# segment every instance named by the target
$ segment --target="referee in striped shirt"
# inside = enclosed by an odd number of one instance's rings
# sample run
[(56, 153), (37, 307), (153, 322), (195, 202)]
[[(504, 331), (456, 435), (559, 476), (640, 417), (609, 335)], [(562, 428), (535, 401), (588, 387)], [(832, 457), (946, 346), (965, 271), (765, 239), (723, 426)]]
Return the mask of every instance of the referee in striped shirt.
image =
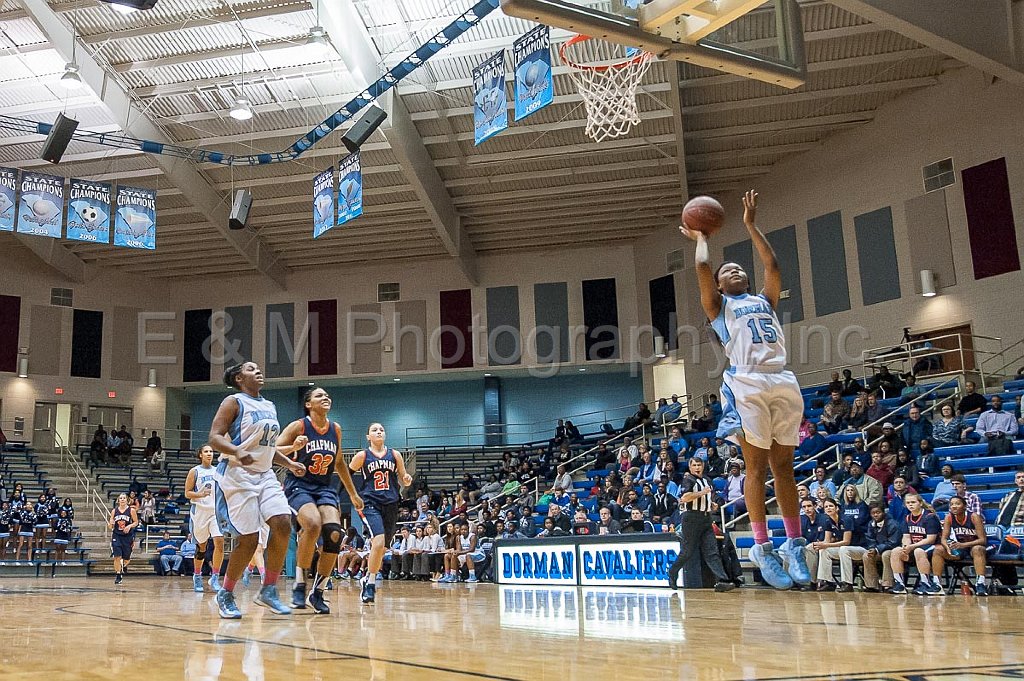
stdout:
[(684, 476), (680, 485), (679, 508), (681, 512), (680, 536), (682, 543), (681, 552), (669, 570), (669, 582), (673, 590), (677, 588), (679, 572), (695, 552), (699, 552), (700, 557), (716, 577), (715, 590), (719, 592), (729, 591), (736, 588), (736, 584), (729, 580), (722, 563), (718, 547), (718, 542), (712, 527), (712, 514), (714, 507), (714, 488), (711, 480), (704, 476), (705, 461), (695, 456), (688, 461), (689, 471)]

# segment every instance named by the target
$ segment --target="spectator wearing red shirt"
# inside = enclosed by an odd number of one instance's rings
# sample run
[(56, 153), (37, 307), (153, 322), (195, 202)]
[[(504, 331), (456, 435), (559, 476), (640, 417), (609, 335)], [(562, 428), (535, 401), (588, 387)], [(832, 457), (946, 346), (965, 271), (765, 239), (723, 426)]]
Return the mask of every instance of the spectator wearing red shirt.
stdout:
[(877, 480), (884, 489), (888, 488), (894, 476), (893, 469), (887, 464), (884, 461), (882, 452), (876, 451), (872, 453), (872, 461), (871, 466), (867, 469), (866, 474)]

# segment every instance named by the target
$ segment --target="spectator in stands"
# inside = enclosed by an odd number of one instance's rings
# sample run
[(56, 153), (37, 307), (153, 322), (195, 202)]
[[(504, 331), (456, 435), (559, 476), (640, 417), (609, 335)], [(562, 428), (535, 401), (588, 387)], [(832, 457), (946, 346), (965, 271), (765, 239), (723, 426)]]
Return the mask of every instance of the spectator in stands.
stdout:
[(103, 424), (98, 424), (96, 431), (94, 431), (94, 438), (98, 436), (102, 438), (105, 442), (108, 437), (108, 433), (104, 428)]
[(884, 490), (891, 482), (894, 474), (892, 468), (884, 461), (882, 452), (878, 451), (872, 453), (872, 465), (867, 469), (866, 474), (874, 478), (881, 486)]
[(831, 375), (831, 381), (823, 388), (817, 390), (815, 394), (820, 396), (829, 395), (834, 391), (842, 391), (843, 384), (839, 372), (833, 371)]
[(505, 451), (502, 455), (500, 465), (500, 476), (505, 477), (514, 474), (517, 468), (517, 463), (515, 460), (511, 451)]
[(739, 465), (730, 463), (724, 491), (724, 500), (728, 506), (727, 509), (732, 518), (747, 512), (744, 494), (745, 475)]
[(619, 522), (613, 518), (612, 512), (609, 507), (603, 506), (599, 512), (600, 520), (598, 526), (598, 534), (619, 534), (621, 530)]
[(677, 426), (673, 426), (668, 443), (670, 448), (675, 452), (674, 459), (677, 464), (688, 448), (687, 442), (683, 436), (681, 429)]
[(641, 462), (636, 477), (637, 482), (642, 483), (652, 483), (660, 479), (661, 473), (656, 462), (652, 460), (651, 452), (646, 447), (642, 446)]
[[(842, 486), (852, 485), (855, 486), (861, 499), (870, 506), (881, 502), (883, 498), (883, 488), (875, 478), (865, 474), (859, 462), (854, 459), (849, 466), (850, 477)], [(841, 487), (840, 496), (844, 493)]]
[(571, 420), (565, 420), (565, 427), (566, 439), (570, 445), (583, 443), (584, 439), (578, 428), (573, 423)]
[(817, 508), (815, 497), (810, 494), (809, 489), (807, 485), (803, 483), (799, 483), (797, 486), (797, 493), (798, 499), (801, 503), (805, 501), (811, 501)]
[(711, 414), (716, 423), (721, 419), (723, 412), (722, 406), (716, 393), (711, 393), (708, 397), (708, 405), (711, 410)]
[(859, 431), (866, 427), (869, 422), (867, 395), (863, 394), (858, 394), (854, 399), (850, 412), (846, 420), (846, 430), (850, 432)]
[(862, 558), (864, 569), (864, 583), (866, 592), (879, 592), (878, 564), (881, 562), (883, 569), (881, 584), (881, 591), (888, 591), (892, 585), (892, 575), (891, 552), (901, 545), (902, 533), (900, 523), (887, 515), (884, 506), (876, 505), (870, 508), (871, 521), (866, 529), (865, 544), (866, 551)]
[(549, 440), (547, 451), (550, 455), (554, 448), (560, 446), (562, 443), (567, 441), (565, 423), (563, 419), (558, 419), (555, 431), (554, 437)]
[(717, 421), (715, 420), (710, 406), (704, 406), (701, 417), (693, 421), (693, 427), (696, 432), (705, 432), (714, 431), (717, 427)]
[(632, 461), (639, 456), (639, 451), (636, 445), (634, 445), (630, 436), (624, 436), (620, 447), (617, 452), (617, 459), (619, 466), (620, 473), (624, 474), (629, 471), (632, 465)]
[(667, 423), (666, 413), (667, 414), (669, 407), (667, 398), (659, 398), (656, 409), (653, 416), (653, 422), (656, 426), (660, 427)]
[(877, 395), (873, 393), (869, 393), (866, 398), (867, 410), (867, 420), (869, 424), (876, 423), (884, 416), (884, 409), (879, 401)]
[(182, 559), (181, 572), (184, 574), (193, 574), (194, 568), (194, 561), (197, 549), (197, 546), (191, 533), (189, 533), (182, 542), (179, 547), (178, 552)]
[(953, 405), (947, 402), (940, 407), (940, 417), (934, 423), (932, 429), (932, 439), (936, 447), (954, 446), (966, 442), (968, 434), (975, 429), (965, 425), (962, 417), (954, 413)]
[(669, 448), (667, 439), (662, 438), (660, 442), (659, 447), (659, 451), (657, 457), (657, 462), (659, 469), (664, 470), (664, 466), (675, 460), (674, 452)]
[(810, 495), (815, 496), (819, 487), (825, 487), (830, 497), (835, 497), (837, 493), (836, 485), (826, 477), (827, 470), (824, 466), (820, 465), (815, 467), (814, 472), (814, 478), (808, 487)]
[(664, 523), (678, 508), (678, 500), (667, 492), (667, 483), (663, 481), (658, 483), (657, 488), (653, 495), (653, 500), (650, 506), (650, 517), (652, 521), (657, 524)]
[(464, 473), (462, 481), (460, 483), (460, 490), (470, 503), (475, 503), (479, 494), (480, 487), (475, 477), (468, 471)]
[(956, 489), (952, 479), (954, 474), (954, 470), (951, 464), (947, 463), (942, 465), (940, 472), (942, 478), (936, 485), (931, 502), (932, 506), (938, 509), (944, 508), (948, 506), (948, 500), (956, 494)]
[(891, 561), (895, 583), (892, 590), (894, 594), (906, 593), (904, 577), (905, 562), (915, 560), (921, 580), (914, 591), (915, 595), (942, 594), (942, 589), (938, 582), (938, 578), (931, 575), (930, 548), (938, 541), (941, 534), (941, 525), (936, 515), (924, 503), (919, 495), (907, 495), (905, 502), (908, 510), (903, 529), (902, 546), (893, 550), (891, 554)]
[(595, 455), (595, 461), (593, 470), (605, 470), (615, 465), (616, 454), (609, 449), (606, 442), (602, 441), (598, 445)]
[(706, 461), (707, 459), (708, 450), (711, 446), (711, 440), (707, 437), (702, 437), (699, 442), (698, 446), (695, 448), (691, 458), (697, 458)]
[(149, 461), (149, 472), (151, 476), (154, 473), (161, 474), (165, 472), (166, 452), (161, 448), (160, 450), (154, 451)]
[(812, 498), (814, 499), (817, 508), (819, 512), (824, 512), (824, 502), (831, 498), (828, 493), (827, 489), (819, 486)]
[(134, 444), (133, 437), (123, 424), (117, 434), (119, 441), (119, 445), (115, 450), (119, 461), (123, 466), (130, 467), (132, 451)]
[(864, 387), (858, 380), (853, 378), (851, 369), (844, 369), (842, 372), (843, 377), (841, 383), (841, 393), (845, 396), (853, 396), (864, 391)]
[[(708, 455), (705, 464), (705, 476), (712, 479), (724, 477), (726, 468), (726, 461), (720, 454), (720, 448), (716, 446), (708, 449)], [(723, 445), (724, 448), (729, 445)]]
[(933, 433), (933, 425), (930, 420), (922, 416), (921, 409), (917, 404), (910, 406), (908, 414), (909, 418), (904, 422), (901, 433), (903, 444), (911, 453), (915, 455), (919, 454), (920, 442), (923, 440), (931, 440)]
[(892, 484), (888, 487), (886, 497), (889, 515), (893, 518), (903, 518), (907, 512), (904, 500), (907, 494), (917, 494), (916, 490), (907, 484), (907, 479), (901, 475), (898, 475), (893, 478)]
[(988, 444), (988, 456), (995, 456), (1008, 454), (1013, 451), (1013, 439), (1018, 435), (1019, 425), (1013, 414), (1003, 410), (1003, 403), (1001, 397), (997, 395), (991, 398), (991, 408), (980, 415), (977, 422), (976, 430)]
[(955, 473), (951, 479), (955, 492), (954, 496), (962, 497), (965, 501), (968, 514), (982, 514), (982, 508), (980, 500), (977, 494), (969, 491), (966, 480), (964, 475), (960, 473)]
[[(833, 486), (837, 489), (843, 485), (850, 477), (850, 469), (851, 465), (855, 460), (859, 461), (852, 452), (847, 452), (843, 455), (841, 464), (833, 474), (831, 480)], [(864, 468), (863, 463), (861, 463), (861, 471)]]
[(940, 470), (941, 464), (940, 460), (933, 448), (931, 442), (926, 440), (921, 442), (920, 447), (921, 454), (918, 458), (917, 466), (919, 478), (938, 476)]
[(563, 442), (559, 447), (558, 451), (555, 455), (555, 459), (556, 463), (567, 463), (574, 457), (573, 453), (568, 442)]
[(178, 547), (176, 543), (170, 539), (170, 531), (165, 531), (162, 536), (155, 549), (159, 557), (159, 561), (164, 575), (179, 575), (182, 561), (182, 557), (178, 552)]
[(672, 423), (680, 419), (682, 415), (682, 405), (679, 401), (679, 397), (677, 394), (673, 394), (664, 416), (665, 423)]
[(556, 470), (556, 474), (550, 493), (558, 494), (573, 489), (573, 482), (572, 477), (568, 472), (565, 464), (559, 464)]
[[(916, 488), (920, 486), (921, 480), (918, 470), (913, 458), (907, 450), (901, 448), (897, 453), (893, 471), (895, 476), (902, 476), (911, 487)], [(929, 442), (925, 440), (922, 442)]]
[(742, 456), (742, 453), (739, 447), (730, 444), (728, 447), (728, 457), (726, 460), (726, 465), (727, 469), (736, 464), (741, 470), (745, 470), (745, 462)]
[(996, 524), (1005, 527), (1024, 524), (1024, 469), (1020, 469), (1015, 472), (1014, 481), (1016, 489), (1005, 495), (999, 504)]
[(986, 555), (988, 541), (983, 518), (980, 514), (967, 512), (965, 500), (956, 496), (950, 499), (949, 512), (943, 522), (941, 540), (936, 543), (932, 556), (932, 572), (937, 578), (944, 573), (946, 560), (967, 560), (969, 556), (973, 563), (976, 575), (975, 592), (977, 596), (987, 596), (988, 592), (985, 580), (986, 570)]
[(798, 436), (800, 444), (817, 431), (817, 426), (810, 421), (805, 413), (801, 418), (801, 422), (798, 431)]
[(630, 512), (630, 518), (622, 527), (622, 534), (637, 533), (652, 533), (655, 531), (652, 523), (644, 518), (643, 512), (638, 508), (633, 508)]
[(116, 459), (118, 457), (121, 450), (121, 446), (122, 442), (118, 430), (113, 430), (107, 437), (107, 449), (110, 456)]
[(874, 392), (880, 390), (885, 398), (894, 397), (898, 395), (903, 385), (897, 376), (891, 373), (886, 365), (882, 365), (879, 370), (872, 378), (869, 382), (867, 388), (869, 392)]
[(150, 437), (148, 440), (144, 452), (144, 456), (147, 462), (151, 460), (154, 454), (158, 452), (163, 452), (162, 442), (161, 438), (157, 435), (157, 431), (153, 430)]
[(108, 463), (108, 450), (107, 437), (98, 432), (94, 436), (90, 448), (90, 460), (93, 464)]
[(848, 593), (853, 591), (854, 569), (854, 562), (861, 562), (868, 549), (867, 532), (868, 526), (871, 520), (869, 508), (857, 497), (855, 488), (847, 486), (841, 506), (845, 530), (852, 532), (849, 545), (838, 547), (838, 557), (840, 565), (841, 582), (835, 591)]
[(145, 525), (153, 523), (156, 517), (156, 499), (150, 491), (146, 490), (143, 495), (139, 505), (138, 514), (140, 522)]
[(870, 513), (868, 505), (861, 500), (856, 488), (852, 486), (846, 486), (842, 496), (838, 501), (844, 521), (846, 527), (854, 532), (854, 545), (862, 537), (870, 520)]
[(825, 436), (815, 428), (806, 439), (801, 441), (796, 451), (795, 458), (798, 460), (806, 460), (815, 456), (824, 450), (828, 445)]
[(819, 424), (819, 428), (830, 434), (836, 434), (844, 427), (845, 421), (850, 412), (850, 406), (842, 396), (840, 390), (833, 390), (831, 393), (831, 399), (825, 406)]
[(589, 519), (585, 511), (581, 510), (575, 513), (573, 517), (572, 530), (572, 535), (588, 536), (598, 534), (598, 528), (597, 524)]
[(804, 550), (805, 559), (810, 573), (815, 579), (808, 588), (816, 588), (819, 555), (818, 549), (814, 547), (823, 540), (824, 530), (822, 523), (822, 517), (815, 502), (811, 499), (802, 499), (801, 504), (801, 536), (807, 541)]
[(650, 510), (654, 502), (653, 488), (651, 484), (646, 482), (642, 485), (641, 492), (637, 498), (636, 507), (640, 509), (643, 513), (645, 518), (650, 518)]
[(838, 548), (846, 546), (850, 546), (852, 531), (846, 527), (837, 502), (831, 498), (826, 498), (823, 503), (823, 511), (821, 521), (824, 533), (823, 539), (815, 543), (810, 547), (818, 551), (817, 588), (818, 592), (835, 591), (837, 586), (833, 579), (832, 560), (838, 557)]
[(900, 403), (905, 404), (912, 401), (926, 392), (923, 387), (917, 385), (915, 376), (911, 374), (906, 377), (906, 386), (901, 390), (900, 397)]
[(138, 495), (135, 491), (130, 489), (128, 495), (128, 502), (129, 506), (136, 510), (137, 515), (141, 508), (141, 502)]
[(557, 504), (549, 504), (548, 517), (553, 521), (554, 525), (565, 533), (569, 533), (571, 529), (571, 519), (567, 515), (563, 513), (561, 507)]
[(486, 483), (479, 488), (478, 493), (478, 498), (485, 501), (491, 500), (500, 496), (503, 485), (497, 474), (492, 474)]
[(958, 404), (957, 411), (961, 417), (966, 418), (981, 414), (985, 409), (987, 405), (987, 401), (984, 396), (976, 392), (976, 384), (972, 381), (965, 382), (965, 393)]
[(455, 496), (452, 502), (452, 507), (450, 513), (451, 516), (461, 516), (468, 511), (469, 503), (466, 493), (461, 489), (455, 493)]
[(876, 446), (877, 450), (882, 453), (884, 461), (891, 466), (895, 461), (895, 454), (899, 447), (903, 444), (900, 436), (891, 422), (884, 422), (882, 428), (880, 438)]
[(622, 430), (624, 431), (628, 431), (639, 426), (650, 423), (652, 414), (645, 403), (640, 403), (637, 412), (625, 420)]

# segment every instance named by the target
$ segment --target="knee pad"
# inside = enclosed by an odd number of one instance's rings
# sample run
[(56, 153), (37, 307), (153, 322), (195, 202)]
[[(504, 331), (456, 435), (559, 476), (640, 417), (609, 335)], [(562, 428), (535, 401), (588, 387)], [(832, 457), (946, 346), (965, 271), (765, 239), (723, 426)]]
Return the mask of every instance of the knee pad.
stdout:
[(326, 523), (322, 526), (321, 535), (323, 543), (323, 552), (330, 554), (336, 554), (340, 552), (342, 539), (344, 533), (341, 525), (337, 523)]

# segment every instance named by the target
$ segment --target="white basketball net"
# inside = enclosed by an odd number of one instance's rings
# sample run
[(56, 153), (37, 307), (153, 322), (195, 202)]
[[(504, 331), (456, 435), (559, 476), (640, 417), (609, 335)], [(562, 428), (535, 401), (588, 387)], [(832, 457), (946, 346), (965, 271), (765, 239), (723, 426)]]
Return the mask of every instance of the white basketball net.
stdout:
[(650, 66), (654, 55), (645, 51), (611, 64), (596, 66), (576, 63), (566, 55), (566, 50), (574, 44), (590, 38), (580, 36), (580, 41), (571, 41), (564, 44), (561, 51), (562, 58), (584, 101), (588, 119), (585, 133), (597, 142), (627, 134), (640, 120), (636, 96), (636, 90)]

